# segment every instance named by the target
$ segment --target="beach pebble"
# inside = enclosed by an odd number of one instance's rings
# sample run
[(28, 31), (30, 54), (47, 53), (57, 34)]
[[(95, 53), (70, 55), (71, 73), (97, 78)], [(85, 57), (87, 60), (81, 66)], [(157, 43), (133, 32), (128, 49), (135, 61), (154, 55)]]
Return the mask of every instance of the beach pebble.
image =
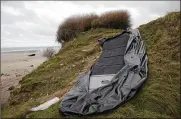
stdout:
[(21, 76), (21, 74), (16, 74), (16, 78), (17, 77)]
[(12, 86), (7, 89), (10, 91), (12, 90), (16, 87)]

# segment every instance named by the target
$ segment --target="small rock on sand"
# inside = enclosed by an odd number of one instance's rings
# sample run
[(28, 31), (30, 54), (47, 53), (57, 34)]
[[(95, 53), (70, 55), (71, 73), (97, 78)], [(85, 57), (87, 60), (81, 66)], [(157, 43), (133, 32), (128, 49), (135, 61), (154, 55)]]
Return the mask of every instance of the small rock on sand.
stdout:
[(35, 54), (29, 54), (31, 55), (27, 55), (30, 56), (35, 56)]
[(12, 86), (7, 89), (10, 91), (12, 90), (16, 87)]
[(20, 74), (16, 74), (16, 77), (20, 77), (22, 75)]

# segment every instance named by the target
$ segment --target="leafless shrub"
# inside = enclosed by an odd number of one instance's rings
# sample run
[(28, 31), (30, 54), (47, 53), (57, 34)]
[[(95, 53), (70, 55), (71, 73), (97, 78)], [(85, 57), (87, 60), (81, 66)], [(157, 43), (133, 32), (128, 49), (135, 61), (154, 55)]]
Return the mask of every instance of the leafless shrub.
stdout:
[(55, 50), (52, 48), (49, 48), (45, 49), (43, 53), (43, 57), (45, 57), (49, 59), (51, 59), (55, 54)]

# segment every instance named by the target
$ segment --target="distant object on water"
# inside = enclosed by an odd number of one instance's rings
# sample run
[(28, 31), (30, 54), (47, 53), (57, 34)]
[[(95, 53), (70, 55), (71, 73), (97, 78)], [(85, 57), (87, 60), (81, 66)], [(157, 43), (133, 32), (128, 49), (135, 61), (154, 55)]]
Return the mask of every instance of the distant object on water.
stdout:
[(30, 56), (35, 56), (35, 54), (29, 54), (31, 55), (27, 55)]

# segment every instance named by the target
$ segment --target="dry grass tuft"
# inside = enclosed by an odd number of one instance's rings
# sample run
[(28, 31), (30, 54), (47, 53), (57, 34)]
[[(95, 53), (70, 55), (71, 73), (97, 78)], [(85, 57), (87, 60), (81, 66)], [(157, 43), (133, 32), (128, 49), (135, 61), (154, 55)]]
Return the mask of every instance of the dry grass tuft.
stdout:
[(62, 43), (63, 41), (67, 42), (74, 39), (77, 35), (78, 33), (87, 31), (91, 29), (92, 28), (106, 28), (121, 29), (125, 29), (129, 27), (130, 27), (131, 23), (130, 22), (130, 16), (128, 12), (123, 10), (118, 10), (120, 11), (115, 11), (107, 12), (99, 16), (96, 16), (98, 15), (92, 13), (90, 14), (78, 15), (74, 15), (67, 18), (63, 23), (59, 25), (57, 32), (57, 41)]
[(71, 16), (66, 19), (65, 20), (58, 28), (57, 35), (57, 41), (60, 42), (65, 41), (69, 41), (76, 37), (77, 35), (77, 33), (89, 30), (90, 28), (91, 30), (91, 25), (92, 21), (98, 17), (98, 16), (92, 13), (92, 14), (77, 15)]
[(92, 23), (92, 27), (95, 28), (108, 28), (121, 29), (125, 29), (129, 27), (130, 27), (131, 23), (130, 22), (130, 16), (128, 12), (129, 11), (119, 10), (118, 11), (114, 11), (103, 13), (99, 18), (95, 19)]

